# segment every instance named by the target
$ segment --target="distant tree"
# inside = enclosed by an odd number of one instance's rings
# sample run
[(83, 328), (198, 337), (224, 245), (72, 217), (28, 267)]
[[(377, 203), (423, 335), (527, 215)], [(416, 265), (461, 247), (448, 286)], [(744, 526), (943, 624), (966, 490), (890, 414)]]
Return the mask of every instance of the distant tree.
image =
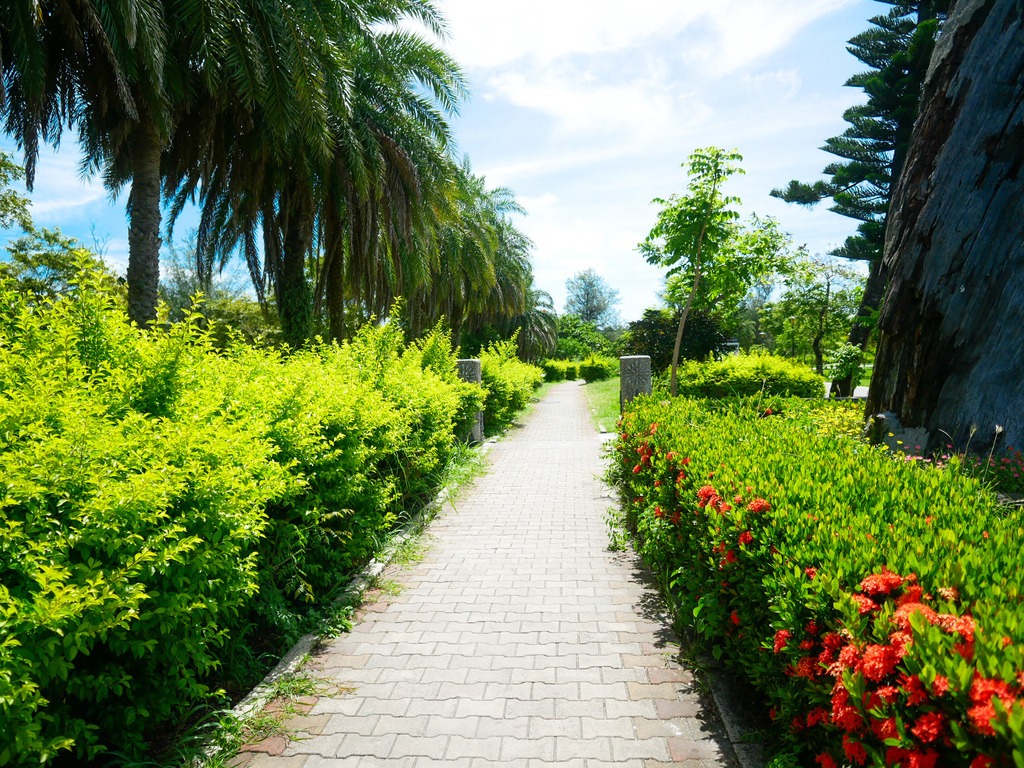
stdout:
[(9, 261), (0, 263), (0, 276), (13, 280), (17, 283), (19, 291), (32, 295), (38, 301), (52, 300), (69, 293), (76, 283), (83, 269), (108, 272), (103, 262), (74, 238), (62, 234), (59, 229), (36, 229), (30, 224), (28, 231), (22, 236), (10, 242), (7, 246)]
[(729, 206), (740, 203), (739, 198), (722, 194), (722, 186), (729, 177), (744, 172), (737, 164), (743, 157), (737, 152), (711, 147), (693, 152), (686, 163), (689, 177), (688, 194), (653, 201), (663, 205), (656, 224), (639, 248), (649, 263), (668, 268), (669, 290), (676, 275), (679, 285), (688, 284), (689, 288), (679, 320), (671, 368), (670, 391), (673, 398), (677, 393), (677, 371), (682, 339), (689, 314), (694, 307), (710, 312), (719, 304), (739, 303), (753, 285), (784, 269), (788, 259), (789, 236), (781, 231), (773, 219), (760, 220), (755, 215), (746, 227), (738, 223), (739, 213)]
[[(772, 190), (771, 195), (789, 202), (811, 207), (827, 197), (833, 201), (830, 210), (859, 221), (858, 232), (832, 253), (843, 258), (870, 261), (870, 270), (856, 320), (849, 332), (848, 341), (865, 349), (888, 281), (881, 258), (886, 235), (886, 222), (894, 187), (904, 165), (920, 101), (921, 90), (941, 23), (951, 0), (878, 0), (894, 7), (888, 14), (871, 18), (872, 28), (849, 40), (848, 51), (871, 69), (850, 78), (845, 85), (864, 89), (868, 102), (850, 108), (843, 114), (850, 127), (841, 135), (827, 140), (822, 150), (841, 158), (823, 170), (831, 179), (810, 184), (792, 180), (786, 188)], [(833, 389), (849, 390), (850, 380), (835, 381)]]
[[(671, 367), (676, 333), (682, 309), (647, 308), (640, 320), (629, 323), (622, 353), (626, 355), (650, 355), (653, 371), (663, 371)], [(693, 312), (688, 320), (680, 348), (680, 359), (704, 359), (710, 354), (722, 354), (726, 349), (727, 339), (714, 319), (702, 313)]]
[[(809, 352), (813, 355), (815, 368), (819, 375), (824, 375), (825, 355), (845, 338), (851, 320), (857, 310), (863, 288), (863, 277), (853, 269), (842, 264), (836, 257), (827, 255), (802, 258), (785, 278), (785, 289), (778, 299), (764, 307), (763, 326), (775, 339), (777, 351), (794, 356)], [(835, 392), (841, 396), (849, 396), (852, 392)]]
[(12, 184), (25, 178), (25, 173), (23, 168), (15, 163), (10, 155), (0, 150), (0, 229), (8, 229), (18, 226), (24, 230), (30, 230), (32, 226), (32, 220), (29, 211), (30, 202), (27, 196), (21, 194), (10, 188)]
[(892, 280), (879, 319), (879, 339), (868, 403), (869, 412), (894, 411), (906, 426), (928, 429), (932, 446), (953, 443), (989, 448), (997, 439), (1019, 449), (1024, 443), (1024, 256), (1024, 133), (1021, 73), (1024, 69), (1024, 18), (1019, 0), (960, 0), (948, 20), (933, 57), (905, 167), (892, 200), (884, 258)]
[(558, 325), (557, 346), (553, 357), (560, 359), (582, 359), (592, 354), (606, 354), (609, 350), (609, 343), (598, 329), (594, 323), (584, 321), (577, 315), (568, 314), (558, 317)]
[(568, 294), (565, 305), (565, 313), (578, 316), (583, 322), (592, 323), (600, 330), (615, 327), (620, 322), (615, 307), (620, 301), (618, 290), (611, 287), (593, 268), (578, 273), (565, 281)]

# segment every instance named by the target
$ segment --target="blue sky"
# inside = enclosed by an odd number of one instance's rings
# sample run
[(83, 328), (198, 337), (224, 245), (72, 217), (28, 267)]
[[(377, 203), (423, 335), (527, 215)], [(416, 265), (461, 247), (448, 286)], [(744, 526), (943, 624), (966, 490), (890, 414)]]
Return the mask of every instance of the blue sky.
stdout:
[[(460, 148), (492, 185), (511, 186), (530, 213), (519, 224), (536, 243), (535, 268), (538, 285), (553, 294), (559, 311), (564, 304), (566, 278), (594, 267), (622, 295), (621, 316), (628, 322), (656, 303), (662, 272), (646, 264), (635, 249), (654, 223), (657, 211), (652, 198), (684, 191), (686, 178), (680, 165), (694, 148), (715, 145), (742, 151), (746, 175), (730, 181), (729, 192), (742, 197), (745, 212), (776, 216), (798, 243), (820, 252), (841, 244), (856, 223), (820, 207), (809, 211), (768, 197), (769, 190), (792, 179), (815, 180), (832, 157), (818, 149), (825, 139), (844, 131), (843, 110), (863, 100), (862, 93), (841, 84), (864, 67), (845, 51), (845, 41), (867, 27), (867, 19), (888, 9), (872, 0), (639, 0), (521, 0), (508, 5), (482, 0), (438, 0), (451, 28), (446, 44), (469, 76), (473, 95), (453, 123)], [(57, 226), (87, 243), (103, 242), (107, 261), (122, 272), (128, 256), (123, 197), (113, 202), (97, 178), (81, 180), (74, 143), (68, 136), (58, 153), (46, 152), (37, 171), (33, 213), (38, 226)], [(184, 220), (175, 234), (184, 235), (190, 222)], [(13, 151), (13, 142), (2, 138), (0, 147)]]

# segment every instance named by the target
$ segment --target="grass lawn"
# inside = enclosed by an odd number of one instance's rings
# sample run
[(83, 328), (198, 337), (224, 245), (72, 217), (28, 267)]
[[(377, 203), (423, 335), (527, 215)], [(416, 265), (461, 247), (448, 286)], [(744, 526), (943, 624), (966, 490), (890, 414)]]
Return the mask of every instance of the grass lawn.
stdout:
[(608, 432), (615, 431), (615, 425), (620, 416), (619, 405), (619, 398), (620, 380), (618, 376), (605, 381), (592, 383), (584, 385), (584, 391), (597, 429), (603, 426)]

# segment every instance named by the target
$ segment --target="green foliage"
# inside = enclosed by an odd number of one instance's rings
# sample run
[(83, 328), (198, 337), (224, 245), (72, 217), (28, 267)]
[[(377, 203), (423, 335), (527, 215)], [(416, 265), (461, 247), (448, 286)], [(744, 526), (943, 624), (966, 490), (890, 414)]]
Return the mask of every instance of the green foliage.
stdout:
[[(679, 320), (679, 313), (666, 309), (648, 308), (642, 318), (629, 324), (629, 333), (621, 351), (623, 355), (647, 355), (651, 357), (652, 370), (663, 371), (670, 367)], [(680, 360), (702, 360), (710, 356), (724, 353), (727, 339), (721, 331), (717, 322), (706, 314), (691, 312), (687, 320), (680, 348)]]
[(864, 353), (860, 347), (853, 344), (845, 343), (839, 345), (831, 355), (830, 366), (833, 378), (838, 379), (850, 377), (855, 381), (859, 378), (861, 367), (863, 363)]
[(785, 278), (785, 289), (778, 299), (765, 306), (762, 319), (764, 328), (774, 337), (777, 352), (791, 356), (812, 354), (818, 373), (824, 375), (825, 357), (842, 345), (858, 309), (863, 291), (863, 277), (848, 267), (844, 267), (833, 257), (803, 257), (795, 262), (791, 271)]
[[(376, 552), (390, 529), (433, 493), (458, 447), (458, 436), (481, 406), (485, 390), (458, 380), (449, 335), (440, 325), (415, 344), (404, 345), (399, 322), (365, 326), (349, 344), (314, 347), (292, 355), (237, 343), (221, 350), (195, 314), (159, 330), (141, 331), (129, 325), (108, 278), (88, 271), (70, 281), (70, 295), (42, 302), (8, 282), (0, 283), (0, 467), (5, 483), (0, 512), (0, 765), (40, 764), (66, 749), (82, 761), (110, 749), (135, 758), (145, 750), (146, 731), (206, 702), (220, 684), (237, 688), (253, 670), (252, 657), (279, 651), (329, 611), (329, 598)], [(514, 342), (492, 354), (489, 377), (495, 392), (517, 394), (532, 371), (514, 359)]]
[(606, 354), (609, 350), (608, 340), (603, 336), (594, 323), (584, 321), (577, 315), (567, 314), (558, 317), (558, 327), (557, 344), (554, 357), (567, 360), (576, 360), (584, 358), (592, 354)]
[(766, 395), (790, 395), (802, 397), (822, 397), (824, 393), (824, 380), (805, 365), (756, 350), (751, 352), (728, 355), (717, 361), (712, 358), (702, 361), (690, 361), (681, 366), (679, 372), (679, 391), (682, 395), (719, 398), (735, 396)]
[(516, 414), (526, 406), (532, 393), (543, 382), (543, 372), (541, 368), (520, 361), (517, 356), (517, 340), (513, 338), (506, 341), (494, 342), (481, 352), (482, 374), (483, 383), (487, 393), (484, 408), (485, 431), (489, 434), (499, 431), (512, 423)]
[(32, 297), (38, 302), (70, 293), (81, 269), (87, 268), (95, 272), (107, 272), (101, 260), (86, 250), (74, 238), (63, 235), (58, 228), (37, 230), (30, 225), (25, 234), (9, 243), (7, 249), (10, 260), (0, 264), (0, 277), (11, 280), (15, 289)]
[(564, 381), (566, 377), (566, 367), (564, 361), (552, 360), (542, 361), (540, 365), (544, 375), (544, 381), (548, 383), (554, 383)]
[(618, 485), (641, 550), (671, 596), (679, 623), (695, 632), (713, 654), (749, 678), (771, 703), (778, 749), (801, 755), (800, 764), (843, 765), (1010, 765), (1024, 760), (1024, 710), (1019, 699), (1024, 668), (1024, 606), (1019, 553), (1024, 527), (1024, 510), (1003, 508), (955, 459), (943, 469), (910, 460), (843, 435), (823, 434), (819, 406), (841, 415), (847, 407), (793, 400), (699, 401), (680, 398), (670, 402), (640, 398), (623, 418), (609, 478)]
[(0, 507), (0, 727), (5, 736), (0, 764), (39, 762), (66, 748), (85, 758), (110, 743), (137, 749), (143, 722), (171, 719), (183, 705), (211, 693), (204, 680), (215, 670), (227, 630), (257, 588), (256, 543), (266, 523), (263, 506), (284, 496), (293, 483), (284, 467), (272, 460), (273, 448), (255, 424), (237, 420), (220, 402), (197, 397), (197, 364), (207, 358), (205, 337), (191, 323), (174, 327), (170, 333), (139, 333), (128, 328), (103, 278), (86, 276), (78, 281), (73, 297), (40, 307), (5, 283), (0, 288), (0, 394), (0, 457), (6, 490)]
[(31, 229), (32, 223), (29, 208), (30, 203), (27, 197), (9, 188), (13, 182), (22, 180), (25, 176), (24, 170), (14, 162), (10, 154), (0, 151), (0, 229), (8, 229), (17, 225), (26, 230)]
[(591, 356), (587, 360), (580, 362), (578, 369), (579, 378), (582, 378), (587, 384), (597, 381), (605, 381), (618, 373), (619, 365), (617, 359)]

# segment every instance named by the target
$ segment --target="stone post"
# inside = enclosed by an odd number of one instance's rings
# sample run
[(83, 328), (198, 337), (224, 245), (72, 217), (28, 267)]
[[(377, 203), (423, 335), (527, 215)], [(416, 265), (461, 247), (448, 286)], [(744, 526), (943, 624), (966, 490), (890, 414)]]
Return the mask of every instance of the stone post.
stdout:
[(652, 379), (651, 358), (647, 356), (626, 356), (620, 358), (620, 412), (624, 412), (627, 404), (633, 399), (639, 395), (652, 393)]
[[(482, 365), (480, 359), (457, 359), (458, 374), (461, 380), (482, 386)], [(481, 411), (476, 414), (470, 431), (469, 440), (472, 444), (482, 443), (484, 439), (484, 427), (483, 412)]]

